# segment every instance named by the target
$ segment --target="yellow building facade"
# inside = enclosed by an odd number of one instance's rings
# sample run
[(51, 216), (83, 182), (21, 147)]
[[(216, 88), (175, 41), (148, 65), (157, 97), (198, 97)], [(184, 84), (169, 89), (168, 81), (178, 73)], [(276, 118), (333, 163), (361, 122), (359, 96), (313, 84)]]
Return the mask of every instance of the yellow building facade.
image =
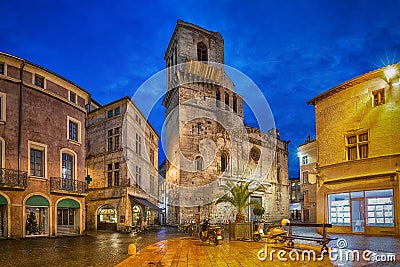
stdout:
[(339, 233), (350, 233), (372, 235), (400, 235), (400, 216), (399, 206), (400, 200), (399, 182), (400, 146), (400, 100), (399, 63), (367, 73), (345, 82), (312, 99), (307, 103), (315, 106), (316, 126), (316, 139), (318, 146), (317, 189), (317, 223), (330, 222), (333, 226), (330, 232)]

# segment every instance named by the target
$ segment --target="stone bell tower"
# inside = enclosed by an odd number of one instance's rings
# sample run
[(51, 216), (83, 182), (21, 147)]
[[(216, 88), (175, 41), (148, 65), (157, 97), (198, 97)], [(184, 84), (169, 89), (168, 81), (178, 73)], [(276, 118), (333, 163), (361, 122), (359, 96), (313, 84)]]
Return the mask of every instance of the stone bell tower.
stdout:
[[(167, 216), (168, 223), (182, 223), (189, 220), (194, 221), (197, 214), (202, 219), (215, 213), (215, 205), (211, 203), (213, 193), (206, 186), (217, 187), (212, 184), (221, 175), (229, 175), (230, 167), (231, 142), (224, 128), (231, 128), (235, 121), (228, 118), (233, 114), (242, 124), (243, 118), (243, 102), (242, 97), (234, 92), (234, 86), (232, 82), (224, 72), (224, 41), (220, 33), (207, 30), (193, 24), (178, 20), (177, 24), (165, 54), (166, 67), (167, 91), (162, 104), (166, 107), (166, 148), (167, 164), (166, 181), (171, 185), (167, 194), (168, 201)], [(180, 190), (172, 188), (176, 185)], [(205, 140), (211, 140), (211, 142), (202, 142)]]
[[(224, 65), (224, 41), (220, 33), (207, 30), (193, 24), (178, 20), (164, 57), (166, 64), (166, 93), (162, 103), (166, 108), (165, 132), (166, 140), (164, 149), (167, 157), (166, 182), (167, 223), (174, 224), (210, 217), (215, 222), (226, 220), (234, 220), (236, 210), (225, 203), (215, 204), (215, 200), (221, 196), (220, 185), (228, 181), (257, 180), (264, 189), (256, 192), (251, 196), (251, 201), (258, 201), (266, 210), (265, 215), (271, 220), (278, 220), (289, 215), (288, 142), (280, 139), (279, 131), (274, 128), (264, 132), (244, 124), (243, 97), (236, 93), (233, 83), (225, 72), (228, 67)], [(252, 209), (245, 210), (248, 219), (252, 219)]]

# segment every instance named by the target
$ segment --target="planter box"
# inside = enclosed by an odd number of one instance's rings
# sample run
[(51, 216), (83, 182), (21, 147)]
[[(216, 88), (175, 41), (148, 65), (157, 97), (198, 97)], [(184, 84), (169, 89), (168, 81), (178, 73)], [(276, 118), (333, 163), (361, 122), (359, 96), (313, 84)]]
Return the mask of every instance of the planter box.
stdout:
[(229, 226), (229, 240), (237, 240), (252, 239), (253, 229), (253, 227), (252, 222), (246, 222), (244, 223), (230, 223)]

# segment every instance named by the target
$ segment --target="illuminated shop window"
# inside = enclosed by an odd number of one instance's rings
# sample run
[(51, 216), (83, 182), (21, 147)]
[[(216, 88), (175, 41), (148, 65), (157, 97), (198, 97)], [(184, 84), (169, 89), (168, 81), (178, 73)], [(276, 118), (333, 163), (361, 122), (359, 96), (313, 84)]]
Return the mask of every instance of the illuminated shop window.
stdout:
[(117, 223), (117, 212), (115, 208), (109, 205), (105, 205), (104, 207), (100, 208), (99, 213), (99, 221), (102, 223)]
[(329, 221), (332, 225), (336, 225), (349, 226), (350, 224), (350, 208), (349, 193), (340, 193), (338, 194), (332, 194), (328, 195), (328, 203)]
[(394, 215), (393, 196), (393, 192), (392, 188), (387, 190), (381, 190), (367, 191), (365, 192), (367, 208), (367, 225), (372, 226), (394, 226)]

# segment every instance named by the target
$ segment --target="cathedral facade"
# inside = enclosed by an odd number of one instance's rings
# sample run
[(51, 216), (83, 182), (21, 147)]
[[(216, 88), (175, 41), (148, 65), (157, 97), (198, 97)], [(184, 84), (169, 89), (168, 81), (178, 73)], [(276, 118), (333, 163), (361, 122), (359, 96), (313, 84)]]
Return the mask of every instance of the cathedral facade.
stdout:
[[(288, 142), (280, 139), (279, 131), (274, 128), (264, 132), (258, 127), (251, 127), (245, 124), (244, 98), (235, 91), (235, 85), (226, 73), (224, 65), (224, 41), (220, 33), (207, 30), (179, 19), (165, 54), (167, 83), (167, 90), (163, 102), (166, 109), (166, 155), (167, 159), (166, 174), (166, 182), (167, 224), (178, 224), (210, 217), (215, 223), (235, 220), (236, 211), (232, 205), (224, 203), (215, 204), (216, 200), (226, 192), (221, 188), (228, 182), (253, 181), (254, 186), (261, 186), (261, 190), (255, 191), (249, 200), (257, 201), (264, 207), (265, 213), (261, 216), (269, 221), (276, 221), (289, 216)], [(252, 213), (252, 208), (248, 208), (244, 212), (248, 221), (261, 219)]]

